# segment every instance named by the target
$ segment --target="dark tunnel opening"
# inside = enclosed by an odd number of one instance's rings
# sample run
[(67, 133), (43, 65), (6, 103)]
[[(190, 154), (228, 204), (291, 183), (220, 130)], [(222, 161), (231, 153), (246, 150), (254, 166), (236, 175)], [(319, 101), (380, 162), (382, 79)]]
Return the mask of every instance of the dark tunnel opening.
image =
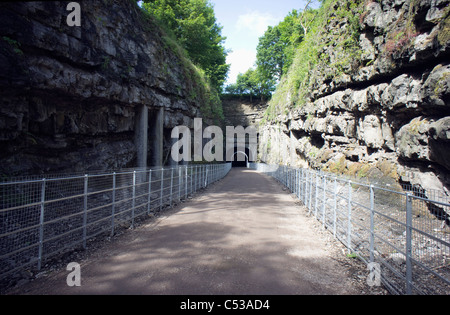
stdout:
[(236, 147), (235, 146), (232, 162), (232, 167), (235, 168), (242, 167), (246, 167), (248, 166), (249, 158), (249, 149), (247, 148), (246, 147), (244, 151), (237, 150), (239, 149)]

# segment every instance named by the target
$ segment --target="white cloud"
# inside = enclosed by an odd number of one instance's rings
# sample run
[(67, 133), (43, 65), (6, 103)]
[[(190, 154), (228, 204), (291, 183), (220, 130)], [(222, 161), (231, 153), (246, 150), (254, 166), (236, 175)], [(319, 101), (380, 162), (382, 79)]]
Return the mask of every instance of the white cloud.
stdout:
[(252, 11), (238, 16), (234, 25), (234, 29), (232, 34), (228, 36), (227, 44), (229, 42), (232, 52), (228, 54), (227, 63), (231, 65), (226, 84), (235, 83), (239, 73), (244, 73), (250, 68), (254, 67), (256, 60), (256, 49), (260, 37), (263, 36), (268, 27), (278, 24), (279, 20), (270, 13), (262, 13), (258, 11)]
[(277, 19), (269, 13), (261, 13), (257, 11), (253, 11), (253, 12), (245, 14), (239, 16), (236, 24), (236, 28), (240, 31), (251, 31), (255, 35), (259, 37), (263, 36), (268, 27), (268, 26), (272, 26), (278, 23)]
[(227, 63), (231, 65), (228, 77), (227, 84), (235, 83), (237, 78), (238, 74), (246, 72), (249, 68), (253, 67), (256, 61), (256, 50), (242, 49), (238, 49), (230, 53), (227, 57)]

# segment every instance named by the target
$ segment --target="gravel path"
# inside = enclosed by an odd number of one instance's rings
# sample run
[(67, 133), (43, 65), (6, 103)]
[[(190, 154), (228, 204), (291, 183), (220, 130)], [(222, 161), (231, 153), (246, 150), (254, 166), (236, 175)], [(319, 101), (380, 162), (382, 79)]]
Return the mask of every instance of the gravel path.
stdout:
[(108, 243), (78, 262), (81, 266), (81, 287), (68, 287), (65, 280), (70, 271), (61, 270), (46, 274), (12, 291), (11, 294), (123, 294), (224, 295), (244, 295), (353, 294), (364, 294), (360, 270), (359, 281), (355, 277), (355, 269), (343, 253), (340, 261), (330, 253), (326, 233), (320, 233), (314, 226), (314, 221), (274, 179), (256, 172), (245, 169), (233, 169), (227, 177), (190, 201), (179, 205), (164, 214)]

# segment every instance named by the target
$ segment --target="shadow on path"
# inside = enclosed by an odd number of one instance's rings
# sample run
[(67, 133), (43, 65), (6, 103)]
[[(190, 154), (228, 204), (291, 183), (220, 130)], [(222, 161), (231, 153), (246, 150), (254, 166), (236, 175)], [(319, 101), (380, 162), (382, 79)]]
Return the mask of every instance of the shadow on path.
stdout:
[(266, 294), (270, 295), (287, 294), (356, 294), (342, 267), (326, 254), (324, 243), (307, 223), (308, 219), (290, 196), (274, 179), (247, 169), (233, 169), (228, 176), (201, 195), (171, 211), (168, 215), (128, 233), (117, 241), (106, 246), (81, 265), (81, 287), (67, 287), (66, 278), (69, 272), (64, 270), (32, 282), (18, 293), (39, 294), (168, 294), (183, 295), (212, 294), (251, 295)]

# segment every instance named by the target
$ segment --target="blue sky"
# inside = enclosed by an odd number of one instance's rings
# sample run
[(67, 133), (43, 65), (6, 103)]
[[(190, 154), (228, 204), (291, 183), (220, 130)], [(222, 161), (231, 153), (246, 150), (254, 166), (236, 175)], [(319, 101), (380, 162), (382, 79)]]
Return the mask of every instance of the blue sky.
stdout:
[(214, 5), (216, 18), (218, 23), (223, 26), (222, 35), (226, 37), (225, 47), (232, 50), (227, 59), (227, 63), (231, 64), (231, 68), (229, 74), (227, 84), (234, 83), (238, 74), (244, 72), (248, 69), (253, 66), (256, 60), (256, 48), (258, 44), (259, 37), (263, 36), (268, 26), (274, 26), (284, 19), (292, 9), (302, 10), (308, 1), (302, 0), (209, 0)]

